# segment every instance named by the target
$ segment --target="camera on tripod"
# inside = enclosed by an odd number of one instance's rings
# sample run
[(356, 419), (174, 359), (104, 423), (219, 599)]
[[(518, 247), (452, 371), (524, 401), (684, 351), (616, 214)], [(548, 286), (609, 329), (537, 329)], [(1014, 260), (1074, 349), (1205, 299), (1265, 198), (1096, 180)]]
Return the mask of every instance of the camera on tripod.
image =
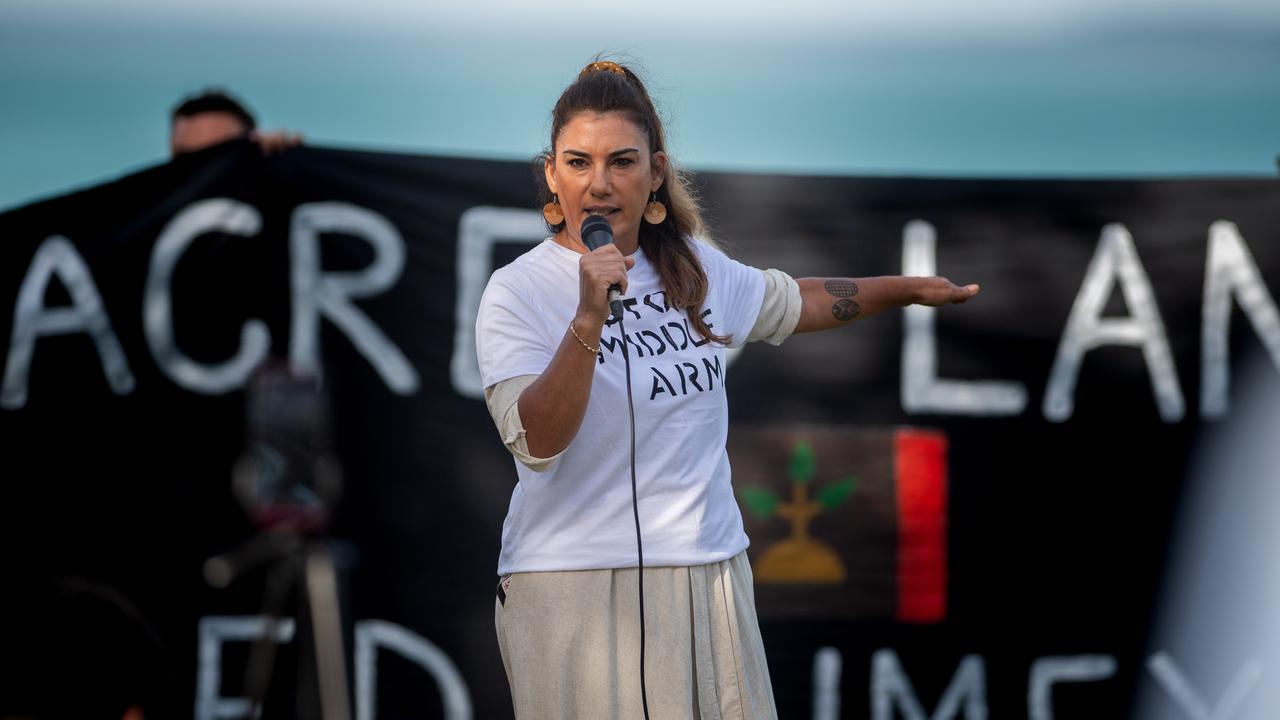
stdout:
[(210, 558), (203, 567), (208, 584), (222, 589), (254, 567), (267, 566), (262, 612), (270, 627), (250, 652), (245, 683), (254, 718), (258, 716), (271, 683), (279, 641), (276, 627), (282, 620), (287, 600), (296, 594), (299, 644), (296, 717), (326, 720), (348, 720), (350, 716), (339, 572), (335, 562), (334, 541), (327, 535), (341, 492), (342, 473), (331, 447), (331, 410), (321, 382), (314, 374), (293, 372), (286, 363), (270, 363), (257, 370), (246, 391), (246, 450), (233, 467), (231, 488), (259, 532), (232, 551)]

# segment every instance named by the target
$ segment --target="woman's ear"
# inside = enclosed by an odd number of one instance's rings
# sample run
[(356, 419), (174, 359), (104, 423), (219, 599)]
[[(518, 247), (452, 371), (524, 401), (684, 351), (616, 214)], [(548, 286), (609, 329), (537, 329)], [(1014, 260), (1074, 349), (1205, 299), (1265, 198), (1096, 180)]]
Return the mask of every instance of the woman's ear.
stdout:
[(657, 151), (652, 154), (651, 159), (651, 171), (652, 175), (651, 184), (651, 192), (656, 192), (662, 185), (665, 179), (668, 165), (668, 155), (663, 151)]
[(558, 194), (558, 190), (554, 178), (555, 164), (553, 155), (548, 153), (544, 159), (544, 170), (546, 182), (549, 190), (554, 194)]

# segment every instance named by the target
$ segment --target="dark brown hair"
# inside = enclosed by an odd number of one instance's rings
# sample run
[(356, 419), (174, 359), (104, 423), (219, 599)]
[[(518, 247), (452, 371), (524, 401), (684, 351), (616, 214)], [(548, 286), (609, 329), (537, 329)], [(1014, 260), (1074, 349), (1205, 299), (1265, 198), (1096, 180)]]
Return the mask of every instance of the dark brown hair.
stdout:
[(224, 90), (213, 88), (205, 90), (198, 94), (185, 96), (171, 112), (171, 123), (182, 117), (189, 117), (204, 113), (215, 112), (227, 113), (237, 118), (245, 128), (246, 134), (256, 128), (256, 122), (254, 117), (244, 105)]
[[(667, 218), (660, 224), (640, 223), (639, 245), (658, 271), (668, 306), (687, 310), (691, 326), (700, 335), (722, 345), (729, 344), (731, 337), (712, 333), (699, 311), (707, 295), (708, 279), (692, 245), (693, 237), (705, 237), (706, 229), (699, 204), (688, 177), (669, 158), (663, 183), (656, 193), (657, 199), (667, 207)], [(662, 122), (642, 81), (631, 69), (617, 63), (597, 61), (589, 64), (563, 92), (553, 109), (550, 148), (535, 159), (535, 175), (539, 189), (539, 207), (553, 199), (541, 169), (548, 158), (554, 159), (557, 138), (566, 124), (580, 112), (622, 112), (647, 136), (650, 152), (667, 151)], [(557, 233), (565, 227), (564, 221), (555, 225), (548, 224), (550, 230)], [(610, 68), (622, 70), (621, 75)]]

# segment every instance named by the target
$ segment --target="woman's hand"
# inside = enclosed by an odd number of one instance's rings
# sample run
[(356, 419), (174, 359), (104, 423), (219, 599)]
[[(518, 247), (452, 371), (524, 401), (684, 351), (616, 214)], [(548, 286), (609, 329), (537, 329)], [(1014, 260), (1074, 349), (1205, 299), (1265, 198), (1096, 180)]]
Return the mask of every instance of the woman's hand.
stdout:
[(610, 313), (608, 298), (608, 289), (616, 283), (624, 294), (627, 288), (627, 272), (635, 263), (635, 258), (623, 256), (616, 245), (608, 244), (582, 255), (579, 262), (580, 296), (577, 317), (601, 325), (608, 320)]
[(917, 279), (918, 284), (915, 304), (937, 307), (942, 305), (963, 303), (976, 295), (979, 291), (979, 285), (973, 284), (958, 287), (946, 278), (940, 277), (922, 277)]

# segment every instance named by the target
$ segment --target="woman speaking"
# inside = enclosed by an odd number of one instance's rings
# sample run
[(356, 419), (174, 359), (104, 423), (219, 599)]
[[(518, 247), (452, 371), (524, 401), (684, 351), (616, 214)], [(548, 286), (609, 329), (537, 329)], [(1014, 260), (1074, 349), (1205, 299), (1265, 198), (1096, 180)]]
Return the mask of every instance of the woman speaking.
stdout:
[[(515, 456), (518, 478), (503, 527), (495, 624), (518, 718), (774, 718), (776, 714), (754, 603), (746, 537), (732, 488), (727, 451), (726, 348), (759, 339), (778, 344), (791, 334), (838, 327), (893, 306), (961, 303), (977, 294), (977, 285), (959, 287), (940, 277), (792, 278), (777, 270), (762, 271), (734, 261), (706, 241), (698, 205), (667, 153), (663, 127), (645, 87), (632, 69), (601, 60), (586, 66), (554, 106), (549, 150), (545, 154), (544, 216), (553, 235), (491, 276), (477, 318), (477, 350), (488, 406), (505, 444)], [(614, 241), (589, 250), (581, 229), (602, 219)], [(610, 288), (622, 294), (621, 315), (611, 316)]]

